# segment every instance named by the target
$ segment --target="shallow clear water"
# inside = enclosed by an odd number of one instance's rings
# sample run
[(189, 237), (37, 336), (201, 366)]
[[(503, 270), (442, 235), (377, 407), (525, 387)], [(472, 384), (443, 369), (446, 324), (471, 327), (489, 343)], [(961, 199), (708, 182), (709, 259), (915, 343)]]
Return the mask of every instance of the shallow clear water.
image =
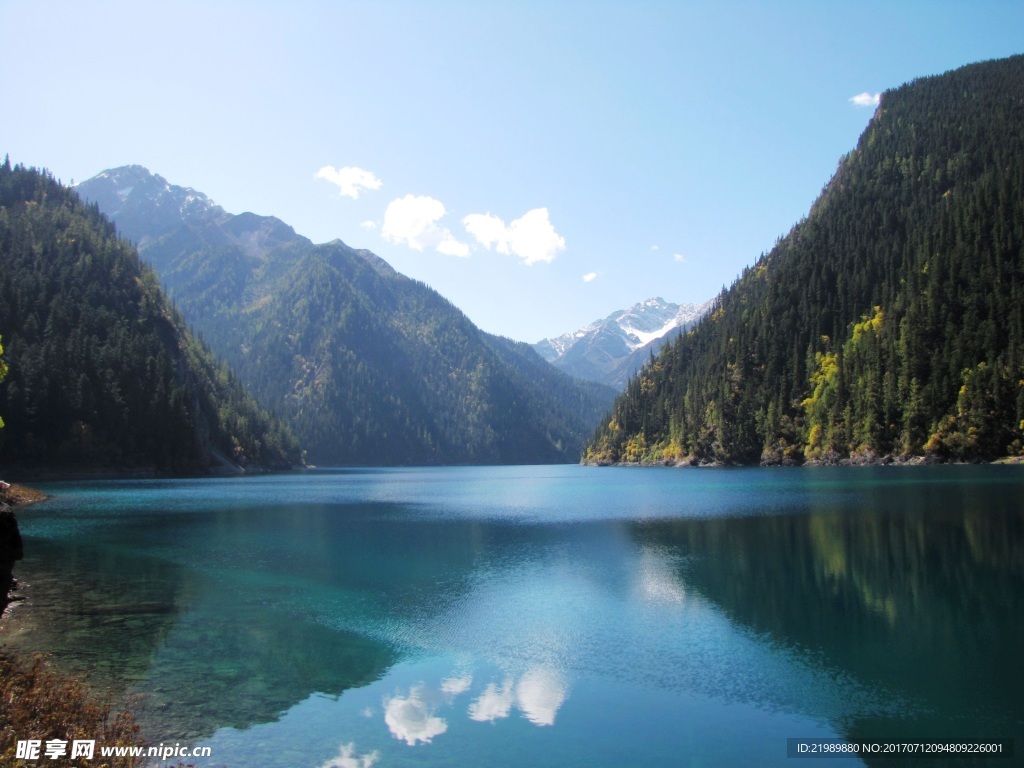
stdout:
[(143, 723), (152, 742), (211, 745), (214, 766), (545, 766), (784, 765), (790, 737), (890, 739), (1024, 737), (1024, 661), (1024, 467), (685, 470), (561, 467), (316, 470), (301, 474), (239, 479), (57, 483), (45, 487), (56, 499), (19, 512), (27, 558), (17, 567), (29, 599), (8, 622), (0, 640), (23, 650), (50, 650), (60, 664), (115, 692), (139, 694)]

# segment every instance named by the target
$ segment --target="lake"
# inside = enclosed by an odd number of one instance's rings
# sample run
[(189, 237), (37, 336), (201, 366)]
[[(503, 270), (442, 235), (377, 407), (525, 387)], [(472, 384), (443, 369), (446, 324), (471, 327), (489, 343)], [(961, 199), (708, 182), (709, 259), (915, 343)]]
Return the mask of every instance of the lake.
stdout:
[[(65, 482), (40, 486), (56, 499), (18, 512), (27, 558), (15, 568), (30, 602), (18, 606), (0, 640), (21, 650), (51, 651), (57, 664), (118, 695), (136, 693), (146, 734), (154, 742), (211, 746), (209, 765), (358, 768), (374, 766), (789, 766), (787, 738), (1014, 740), (1024, 750), (1024, 467), (983, 466), (693, 470), (546, 466), (320, 470), (255, 478)], [(860, 759), (818, 758), (807, 764), (856, 766)]]

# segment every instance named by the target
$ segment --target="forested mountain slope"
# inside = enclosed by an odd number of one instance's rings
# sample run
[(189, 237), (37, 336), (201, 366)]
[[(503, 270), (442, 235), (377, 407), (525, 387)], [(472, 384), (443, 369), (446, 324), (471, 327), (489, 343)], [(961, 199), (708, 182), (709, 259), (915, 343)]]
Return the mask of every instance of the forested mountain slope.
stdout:
[(118, 238), (113, 225), (94, 207), (86, 206), (75, 192), (60, 186), (50, 175), (5, 162), (0, 168), (0, 327), (9, 374), (0, 389), (0, 410), (6, 426), (0, 432), (0, 465), (106, 469), (152, 468), (160, 472), (194, 472), (227, 465), (281, 467), (302, 461), (297, 444), (289, 432), (257, 406), (230, 372), (187, 332), (179, 313), (167, 301), (152, 270), (141, 263), (133, 246)]
[(250, 214), (230, 215), (197, 191), (171, 185), (139, 166), (109, 170), (77, 186), (82, 196), (97, 202), (154, 267), (184, 315), (266, 406), (286, 418), (313, 462), (320, 464), (540, 463), (577, 461), (582, 447), (615, 396), (611, 388), (574, 380), (543, 361), (530, 347), (481, 332), (464, 314), (427, 286), (402, 275), (369, 251), (353, 249), (338, 241), (316, 246), (276, 219)]
[(613, 399), (611, 390), (573, 380), (545, 363), (528, 346), (482, 333), (456, 308), (427, 286), (405, 278), (372, 254), (354, 251), (338, 241), (309, 248), (279, 280), (261, 290), (248, 307), (241, 307), (230, 327), (206, 325), (208, 338), (222, 344), (243, 379), (269, 403), (278, 403), (318, 463), (418, 464), (423, 463), (541, 463), (576, 459), (587, 434)]
[(1022, 452), (1024, 409), (1024, 56), (972, 65), (888, 91), (854, 151), (845, 157), (807, 216), (718, 298), (716, 308), (694, 330), (677, 340), (630, 382), (584, 453), (585, 462), (648, 462), (792, 463), (925, 455), (949, 459), (981, 459)]

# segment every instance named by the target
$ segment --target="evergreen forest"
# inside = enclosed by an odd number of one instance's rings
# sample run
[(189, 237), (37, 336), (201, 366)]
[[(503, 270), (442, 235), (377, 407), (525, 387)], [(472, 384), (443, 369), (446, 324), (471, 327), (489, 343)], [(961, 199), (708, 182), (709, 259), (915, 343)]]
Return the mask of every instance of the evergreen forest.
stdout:
[(1024, 453), (1024, 56), (967, 66), (939, 76), (923, 78), (887, 92), (854, 150), (844, 157), (807, 216), (717, 298), (716, 306), (697, 327), (667, 346), (630, 380), (584, 452), (583, 461), (594, 463), (786, 464), (888, 461), (919, 457), (949, 461), (974, 461)]
[(181, 315), (163, 294), (154, 271), (141, 262), (134, 247), (118, 237), (112, 222), (46, 173), (5, 161), (0, 168), (0, 326), (8, 375), (0, 391), (4, 428), (0, 433), (0, 465), (42, 468), (148, 470), (164, 473), (187, 473), (221, 469), (285, 467), (302, 461), (296, 441), (282, 424), (257, 405), (230, 371), (187, 331)]

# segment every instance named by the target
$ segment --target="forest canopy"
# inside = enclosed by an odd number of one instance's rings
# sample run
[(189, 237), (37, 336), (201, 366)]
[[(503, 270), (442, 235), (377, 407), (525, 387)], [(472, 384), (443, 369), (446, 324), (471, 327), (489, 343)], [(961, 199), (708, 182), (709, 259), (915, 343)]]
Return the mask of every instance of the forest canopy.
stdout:
[(671, 344), (632, 379), (584, 451), (585, 462), (782, 463), (858, 461), (925, 456), (948, 460), (975, 460), (1024, 453), (1024, 55), (914, 81), (883, 94), (879, 108), (853, 151), (846, 155), (806, 217), (718, 297), (715, 309), (692, 331)]

